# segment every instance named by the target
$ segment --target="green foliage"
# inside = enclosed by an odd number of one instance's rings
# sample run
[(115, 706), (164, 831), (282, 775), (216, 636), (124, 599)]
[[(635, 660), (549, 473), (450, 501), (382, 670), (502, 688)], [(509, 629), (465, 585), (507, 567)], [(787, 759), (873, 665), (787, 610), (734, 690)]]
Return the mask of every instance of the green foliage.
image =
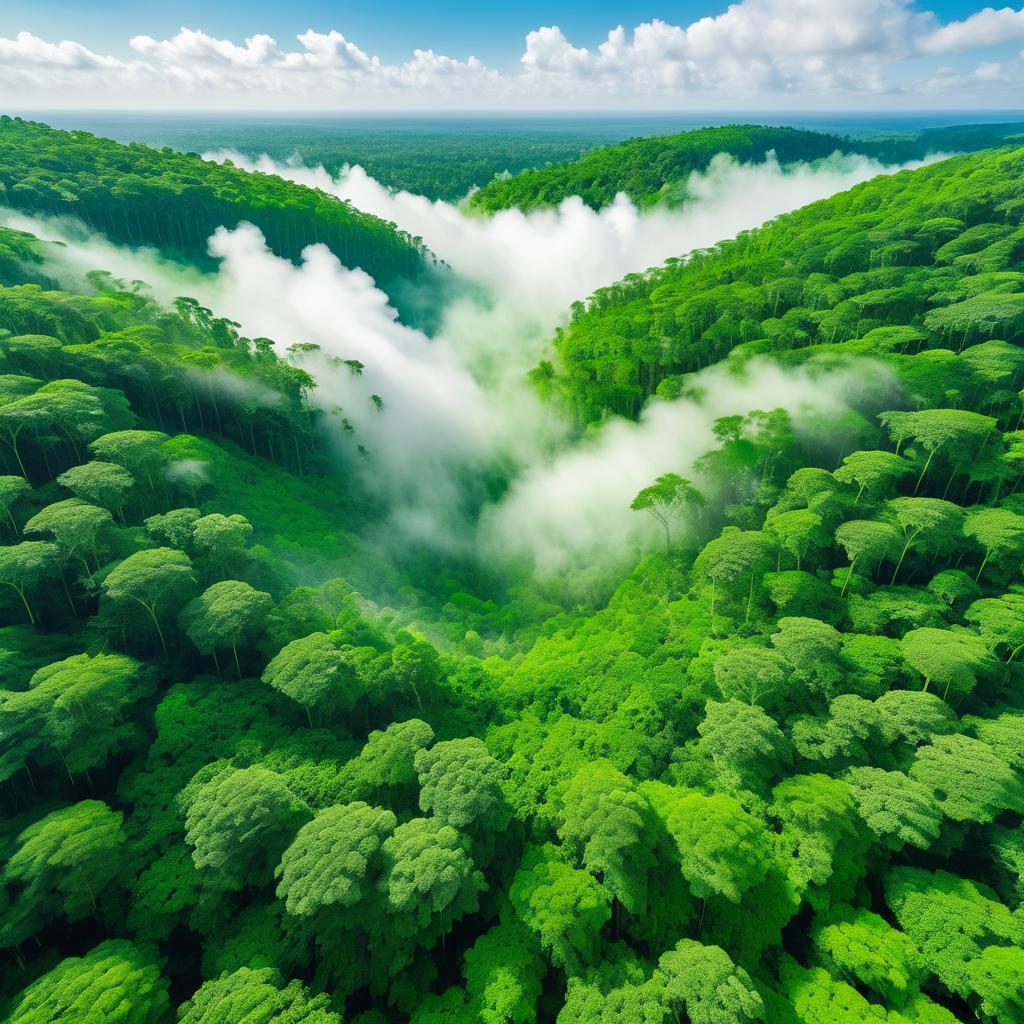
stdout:
[[(716, 156), (725, 152), (741, 162), (761, 161), (772, 151), (781, 164), (818, 160), (839, 152), (855, 152), (882, 158), (906, 160), (929, 151), (926, 147), (938, 144), (926, 132), (917, 140), (856, 140), (831, 134), (790, 128), (740, 125), (687, 130), (676, 135), (634, 139), (592, 150), (573, 162), (527, 170), (505, 180), (497, 179), (475, 192), (470, 199), (471, 207), (488, 213), (517, 206), (522, 209), (556, 205), (569, 196), (577, 196), (596, 210), (610, 204), (618, 193), (624, 192), (639, 206), (682, 203), (687, 197), (687, 181), (694, 171), (705, 171)], [(999, 131), (993, 130), (981, 138), (961, 139), (968, 150), (998, 144)], [(961, 147), (949, 146), (947, 152)]]
[(66, 958), (27, 987), (14, 1004), (6, 1020), (13, 1024), (155, 1024), (160, 1024), (168, 1011), (167, 981), (161, 976), (160, 965), (152, 951), (125, 940), (110, 940), (101, 943), (83, 956)]
[[(401, 551), (385, 533), (392, 509), (372, 454), (324, 444), (308, 376), (186, 296), (164, 309), (133, 285), (96, 273), (81, 294), (52, 290), (38, 240), (0, 228), (0, 892), (0, 1016), (6, 1021), (267, 1021), (527, 1024), (595, 1021), (950, 1024), (957, 1018), (1015, 1024), (1021, 1015), (1024, 774), (1022, 338), (1021, 154), (1005, 150), (876, 180), (716, 248), (607, 288), (573, 312), (543, 378), (545, 399), (587, 423), (585, 445), (612, 414), (639, 415), (648, 396), (702, 398), (693, 372), (731, 355), (723, 374), (741, 377), (752, 360), (847, 384), (834, 414), (756, 408), (712, 423), (710, 448), (642, 489), (633, 504), (667, 530), (667, 546), (586, 592), (457, 551)], [(196, 161), (71, 138), (66, 170), (44, 131), (29, 185), (62, 180), (72, 206), (120, 218)], [(272, 220), (296, 192), (230, 168), (212, 169), (118, 230), (153, 234), (175, 212), (178, 257), (212, 210), (189, 208), (233, 181), (238, 193), (216, 200)], [(514, 467), (485, 464), (454, 497), (467, 516), (512, 484)], [(305, 232), (305, 192), (279, 231)], [(276, 395), (272, 405), (251, 407), (252, 386)], [(155, 168), (151, 182), (130, 179), (134, 165)], [(37, 131), (3, 120), (10, 137)]]
[[(34, 122), (5, 118), (0, 123), (3, 154), (0, 177), (7, 203), (28, 213), (76, 216), (124, 245), (157, 245), (177, 251), (203, 266), (209, 262), (206, 241), (221, 225), (232, 229), (244, 221), (260, 227), (274, 252), (296, 261), (307, 244), (326, 243), (346, 265), (360, 267), (384, 283), (419, 276), (426, 260), (419, 242), (392, 226), (320, 191), (299, 186), (272, 175), (248, 175), (232, 166), (204, 161), (195, 155), (137, 145), (125, 146), (81, 132), (62, 132)], [(179, 216), (182, 195), (188, 196), (188, 217)]]
[(383, 841), (395, 831), (396, 819), (391, 812), (357, 802), (325, 809), (300, 829), (291, 845), (284, 852), (277, 874), (280, 878), (277, 891), (280, 898), (285, 899), (288, 913), (303, 916), (338, 907), (348, 909), (366, 896), (368, 868), (379, 854)]
[(243, 1020), (254, 1024), (340, 1024), (341, 1018), (329, 1008), (329, 1001), (326, 995), (311, 996), (297, 979), (285, 984), (279, 973), (271, 968), (256, 970), (243, 967), (232, 973), (205, 983), (181, 1009), (179, 1017), (180, 1024), (231, 1024)]

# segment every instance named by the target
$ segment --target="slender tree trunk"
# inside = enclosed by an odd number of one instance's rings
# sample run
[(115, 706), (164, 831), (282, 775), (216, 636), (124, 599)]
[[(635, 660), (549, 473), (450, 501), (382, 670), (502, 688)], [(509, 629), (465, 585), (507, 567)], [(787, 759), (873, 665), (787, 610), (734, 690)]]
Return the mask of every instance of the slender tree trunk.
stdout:
[(841, 596), (844, 596), (850, 581), (858, 556), (855, 556), (850, 565), (847, 576), (844, 581), (843, 587), (841, 591)]

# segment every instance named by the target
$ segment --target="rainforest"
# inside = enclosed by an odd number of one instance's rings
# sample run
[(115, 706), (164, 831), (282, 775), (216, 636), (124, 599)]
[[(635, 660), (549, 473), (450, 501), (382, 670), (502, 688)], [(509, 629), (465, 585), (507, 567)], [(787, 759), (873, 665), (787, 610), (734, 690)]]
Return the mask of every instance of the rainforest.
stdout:
[(953, 1024), (1019, 1024), (1024, 1018), (1024, 143), (1024, 122), (967, 122), (888, 135), (729, 123), (629, 139), (533, 135), (527, 147), (489, 135), (472, 157), (419, 137), (373, 149), (387, 175), (296, 141), (297, 158), (205, 128), (203, 152), (114, 140), (7, 114), (0, 118), (0, 1019), (7, 1024)]

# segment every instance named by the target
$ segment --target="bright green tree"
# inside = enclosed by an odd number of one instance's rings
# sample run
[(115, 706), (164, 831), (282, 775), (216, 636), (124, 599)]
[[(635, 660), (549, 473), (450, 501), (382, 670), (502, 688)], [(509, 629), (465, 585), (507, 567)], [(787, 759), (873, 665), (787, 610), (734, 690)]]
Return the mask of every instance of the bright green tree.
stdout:
[(397, 821), (392, 812), (357, 802), (325, 808), (300, 829), (289, 847), (285, 850), (276, 872), (279, 881), (276, 894), (285, 901), (288, 913), (300, 916), (350, 909), (369, 894), (382, 845), (394, 831)]
[(122, 614), (129, 615), (134, 610), (143, 609), (151, 621), (159, 638), (164, 657), (169, 653), (161, 621), (173, 617), (188, 600), (195, 586), (195, 578), (190, 558), (183, 552), (169, 548), (157, 548), (137, 552), (124, 559), (107, 575), (102, 584), (103, 596)]
[(241, 581), (226, 580), (211, 585), (200, 595), (188, 603), (181, 612), (180, 619), (182, 627), (201, 654), (216, 656), (217, 649), (231, 648), (239, 678), (242, 674), (238, 651), (239, 644), (251, 642), (262, 629), (272, 602), (271, 596)]
[(168, 982), (162, 976), (156, 951), (125, 940), (104, 941), (83, 956), (66, 958), (31, 984), (15, 999), (5, 1020), (6, 1024), (161, 1024), (169, 1013)]

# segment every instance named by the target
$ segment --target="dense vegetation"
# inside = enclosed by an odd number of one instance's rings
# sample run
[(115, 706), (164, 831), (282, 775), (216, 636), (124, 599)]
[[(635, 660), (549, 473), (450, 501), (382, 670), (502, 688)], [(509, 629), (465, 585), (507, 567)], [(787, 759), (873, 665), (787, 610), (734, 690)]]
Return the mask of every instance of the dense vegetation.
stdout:
[(455, 203), (492, 178), (547, 164), (574, 160), (591, 147), (618, 141), (636, 131), (625, 122), (608, 124), (602, 119), (565, 120), (497, 118), (495, 124), (462, 117), (311, 118), (231, 117), (125, 116), (78, 113), (61, 118), (65, 124), (117, 139), (197, 153), (232, 150), (254, 159), (264, 154), (281, 163), (297, 158), (306, 166), (322, 166), (335, 177), (346, 165), (358, 164), (385, 186)]
[(557, 360), (538, 369), (537, 376), (557, 385), (581, 421), (591, 421), (611, 412), (634, 417), (652, 393), (677, 394), (679, 376), (718, 361), (736, 349), (748, 354), (793, 350), (784, 360), (801, 361), (837, 342), (868, 355), (912, 353), (934, 335), (955, 348), (994, 338), (1015, 341), (1024, 326), (1024, 294), (1016, 269), (1024, 251), (1024, 233), (1020, 226), (1021, 193), (1015, 178), (1023, 166), (1019, 150), (950, 159), (922, 169), (873, 180), (838, 196), (813, 204), (726, 243), (606, 287), (574, 307), (571, 325), (556, 339)]
[(139, 144), (123, 145), (82, 132), (61, 132), (42, 124), (0, 116), (0, 198), (6, 205), (32, 215), (73, 216), (118, 242), (131, 245), (152, 245), (204, 267), (211, 262), (206, 244), (218, 226), (233, 228), (243, 221), (259, 226), (273, 252), (296, 262), (307, 245), (325, 243), (346, 266), (362, 268), (401, 300), (401, 283), (421, 277), (429, 261), (420, 240), (325, 193), (267, 174), (248, 174), (228, 164), (219, 164), (166, 148), (158, 150)]
[[(0, 876), (1, 1018), (8, 1024), (238, 1024), (610, 1022), (764, 1024), (1017, 1024), (1024, 1006), (1024, 650), (1023, 349), (1014, 343), (1024, 324), (1024, 150), (959, 160), (872, 183), (697, 257), (603, 291), (581, 309), (536, 381), (588, 423), (687, 391), (687, 373), (733, 353), (737, 366), (757, 354), (816, 373), (844, 366), (870, 380), (893, 376), (829, 429), (808, 434), (778, 408), (718, 422), (718, 445), (684, 478), (669, 473), (638, 494), (633, 507), (665, 526), (665, 550), (646, 557), (599, 610), (545, 603), (522, 580), (497, 602), (452, 566), (365, 567), (355, 534), (379, 513), (329, 461), (306, 376), (188, 299), (161, 311), (136, 288), (99, 275), (89, 296), (52, 290), (31, 237), (0, 233), (0, 591)], [(406, 603), (390, 610), (367, 595), (389, 573)]]
[(968, 125), (921, 131), (915, 135), (872, 138), (857, 138), (786, 127), (728, 126), (687, 131), (674, 135), (635, 139), (589, 151), (574, 162), (533, 169), (507, 179), (490, 182), (471, 196), (470, 206), (486, 213), (517, 206), (522, 209), (556, 205), (568, 196), (577, 196), (597, 210), (611, 203), (617, 194), (625, 193), (639, 206), (682, 203), (687, 197), (687, 181), (692, 172), (705, 171), (716, 154), (725, 153), (742, 162), (759, 162), (772, 150), (781, 164), (822, 159), (834, 153), (859, 153), (888, 163), (901, 163), (935, 153), (981, 150), (1023, 136), (1024, 124), (996, 125)]

